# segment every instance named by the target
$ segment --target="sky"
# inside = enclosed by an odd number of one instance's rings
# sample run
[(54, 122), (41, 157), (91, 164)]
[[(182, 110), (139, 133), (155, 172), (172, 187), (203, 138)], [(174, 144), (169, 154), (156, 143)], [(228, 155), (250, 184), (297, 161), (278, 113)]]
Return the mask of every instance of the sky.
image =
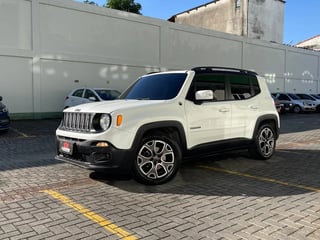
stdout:
[[(283, 43), (293, 45), (299, 42), (320, 34), (320, 0), (308, 0), (304, 1), (294, 0), (286, 0), (285, 6), (284, 25), (284, 35)], [(210, 2), (210, 0), (135, 0), (136, 3), (140, 3), (142, 6), (142, 15), (166, 20), (176, 14), (206, 3)], [(100, 6), (105, 4), (107, 0), (93, 0)], [(75, 0), (79, 2), (83, 2), (83, 0)]]

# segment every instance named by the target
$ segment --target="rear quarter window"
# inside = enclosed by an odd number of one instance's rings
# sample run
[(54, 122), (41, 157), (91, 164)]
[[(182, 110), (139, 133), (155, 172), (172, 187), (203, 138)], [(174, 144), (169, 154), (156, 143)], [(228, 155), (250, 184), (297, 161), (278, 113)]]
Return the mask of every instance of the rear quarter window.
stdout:
[(254, 96), (255, 96), (261, 92), (258, 82), (257, 78), (255, 76), (247, 75), (236, 74), (232, 75), (229, 75), (228, 79), (229, 79), (231, 94), (231, 99), (234, 100), (239, 100), (248, 99)]
[(82, 97), (84, 89), (79, 89), (75, 91), (72, 95), (73, 96), (78, 97)]

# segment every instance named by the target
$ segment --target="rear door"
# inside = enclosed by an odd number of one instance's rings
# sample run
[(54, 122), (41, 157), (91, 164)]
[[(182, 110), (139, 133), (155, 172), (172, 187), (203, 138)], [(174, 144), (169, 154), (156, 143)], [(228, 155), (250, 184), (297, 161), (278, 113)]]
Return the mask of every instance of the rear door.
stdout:
[(256, 97), (260, 92), (259, 85), (256, 76), (254, 76), (243, 74), (229, 74), (228, 80), (230, 87), (231, 94), (229, 95), (232, 105), (232, 113), (231, 136), (233, 138), (247, 138), (253, 130), (260, 111), (260, 106), (259, 102)]

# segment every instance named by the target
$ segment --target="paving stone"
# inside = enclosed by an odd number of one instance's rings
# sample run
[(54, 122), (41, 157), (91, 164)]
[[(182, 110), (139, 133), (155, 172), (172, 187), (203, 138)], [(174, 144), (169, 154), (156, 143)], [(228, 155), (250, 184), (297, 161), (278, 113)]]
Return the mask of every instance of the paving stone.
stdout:
[[(0, 136), (0, 149), (0, 239), (28, 239), (32, 240), (43, 239), (109, 239), (120, 239), (117, 235), (110, 232), (60, 201), (39, 190), (53, 189), (70, 198), (73, 202), (78, 203), (140, 239), (228, 239), (232, 240), (245, 239), (258, 239), (267, 240), (278, 239), (295, 240), (300, 239), (316, 240), (320, 239), (320, 193), (303, 187), (313, 187), (320, 190), (320, 164), (319, 160), (320, 142), (320, 119), (318, 114), (305, 114), (297, 115), (289, 114), (281, 117), (283, 127), (278, 144), (278, 150), (272, 159), (265, 161), (257, 161), (249, 158), (245, 152), (223, 154), (183, 164), (175, 179), (166, 184), (155, 186), (144, 186), (130, 179), (126, 180), (90, 179), (90, 171), (54, 160), (55, 150), (54, 130), (59, 120), (42, 120), (14, 122), (13, 127), (33, 137), (23, 137), (9, 131), (7, 136)], [(198, 164), (221, 168), (241, 173), (237, 175), (198, 168)], [(293, 124), (297, 119), (305, 124), (298, 127)], [(290, 185), (272, 182), (273, 179)], [(244, 174), (258, 177), (252, 179)], [(272, 180), (266, 182), (263, 178)]]

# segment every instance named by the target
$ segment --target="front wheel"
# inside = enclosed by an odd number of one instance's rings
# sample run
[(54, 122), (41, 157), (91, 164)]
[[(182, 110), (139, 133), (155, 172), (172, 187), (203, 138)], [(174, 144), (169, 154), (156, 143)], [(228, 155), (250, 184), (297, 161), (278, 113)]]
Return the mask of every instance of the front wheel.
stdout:
[(160, 184), (167, 182), (173, 178), (177, 172), (181, 162), (182, 154), (179, 145), (173, 140), (163, 136), (153, 136), (151, 137), (147, 137), (142, 140), (136, 152), (133, 167), (134, 176), (137, 181), (145, 184), (149, 184), (153, 185)]
[(293, 107), (293, 112), (296, 113), (300, 113), (302, 110), (300, 106), (297, 105)]
[(261, 126), (260, 125), (259, 129), (254, 138), (254, 141), (252, 145), (249, 149), (250, 154), (255, 158), (259, 159), (264, 160), (268, 159), (274, 154), (276, 145), (275, 131), (272, 125), (270, 124), (265, 124)]

